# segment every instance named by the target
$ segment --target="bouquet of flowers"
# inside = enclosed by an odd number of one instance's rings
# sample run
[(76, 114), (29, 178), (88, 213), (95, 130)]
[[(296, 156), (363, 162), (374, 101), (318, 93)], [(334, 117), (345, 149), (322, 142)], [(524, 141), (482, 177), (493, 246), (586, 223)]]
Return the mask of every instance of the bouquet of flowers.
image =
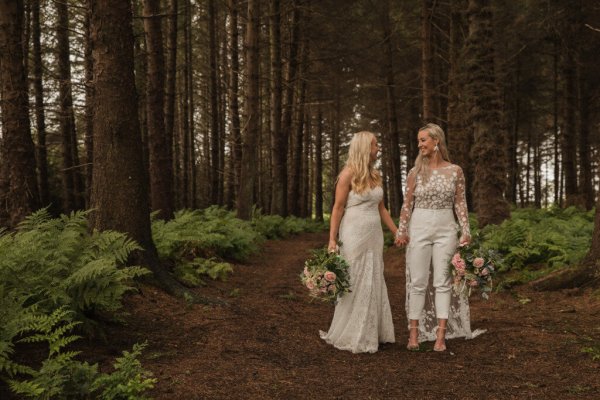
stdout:
[(472, 290), (476, 290), (480, 291), (483, 298), (487, 300), (492, 289), (492, 278), (496, 271), (496, 267), (500, 262), (498, 255), (492, 250), (483, 250), (472, 245), (459, 247), (450, 261), (450, 269), (454, 279), (453, 283), (454, 289), (457, 293), (466, 292), (470, 295)]
[(349, 274), (348, 271), (349, 266), (345, 260), (338, 254), (334, 252), (328, 252), (326, 248), (313, 251), (313, 256), (306, 260), (303, 272), (299, 275), (302, 283), (309, 291), (309, 295), (314, 298), (327, 302), (335, 303), (338, 297), (350, 292)]

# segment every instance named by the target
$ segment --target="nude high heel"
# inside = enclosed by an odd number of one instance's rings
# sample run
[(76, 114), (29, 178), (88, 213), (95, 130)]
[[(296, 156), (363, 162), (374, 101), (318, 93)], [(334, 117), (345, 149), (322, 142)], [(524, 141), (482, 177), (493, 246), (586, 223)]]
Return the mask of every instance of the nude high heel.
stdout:
[[(410, 340), (409, 338), (409, 342), (407, 345), (407, 350), (412, 351), (418, 351), (420, 347), (419, 343), (415, 344), (417, 345), (412, 345), (410, 344)], [(418, 329), (418, 326), (413, 327), (412, 325), (409, 329)]]
[[(446, 351), (446, 347), (445, 343), (444, 344), (440, 346), (435, 346), (434, 344), (433, 350), (437, 352), (442, 352)], [(439, 327), (438, 325), (438, 331), (441, 330), (445, 331), (446, 329), (446, 327)], [(445, 337), (444, 340), (445, 341)]]

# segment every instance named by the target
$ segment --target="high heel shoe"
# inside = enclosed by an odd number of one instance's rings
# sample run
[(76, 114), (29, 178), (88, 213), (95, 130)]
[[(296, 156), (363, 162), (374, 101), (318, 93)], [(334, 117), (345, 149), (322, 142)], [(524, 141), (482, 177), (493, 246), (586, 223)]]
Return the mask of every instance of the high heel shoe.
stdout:
[[(444, 339), (444, 344), (440, 346), (438, 346), (434, 345), (433, 350), (437, 352), (442, 352), (446, 351), (445, 338)], [(446, 327), (438, 327), (437, 331), (441, 330), (445, 331), (446, 329)]]
[[(415, 344), (417, 345), (412, 345), (410, 344), (410, 340), (409, 338), (409, 342), (407, 345), (407, 350), (412, 351), (419, 351), (420, 347), (419, 343)], [(418, 326), (414, 327), (412, 326), (408, 329), (418, 329)]]

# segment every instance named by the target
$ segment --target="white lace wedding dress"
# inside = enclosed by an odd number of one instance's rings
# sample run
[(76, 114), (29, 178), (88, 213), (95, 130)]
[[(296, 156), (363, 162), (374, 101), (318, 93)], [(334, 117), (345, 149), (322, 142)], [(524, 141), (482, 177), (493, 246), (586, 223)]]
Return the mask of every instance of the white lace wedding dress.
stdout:
[(349, 194), (344, 215), (341, 221), (339, 232), (339, 238), (342, 244), (340, 249), (341, 255), (349, 264), (351, 287), (352, 292), (344, 295), (338, 300), (329, 332), (320, 331), (321, 338), (337, 348), (355, 353), (368, 352), (372, 353), (378, 350), (379, 343), (391, 343), (395, 342), (391, 311), (383, 271), (383, 233), (378, 206), (384, 194), (381, 186), (359, 195), (352, 191)]

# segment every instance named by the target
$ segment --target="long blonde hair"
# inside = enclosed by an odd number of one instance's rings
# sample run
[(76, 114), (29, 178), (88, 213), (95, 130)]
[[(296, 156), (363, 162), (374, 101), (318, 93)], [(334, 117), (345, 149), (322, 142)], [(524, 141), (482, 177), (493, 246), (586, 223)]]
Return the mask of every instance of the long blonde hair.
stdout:
[[(429, 123), (419, 129), (418, 132), (425, 131), (427, 132), (430, 138), (438, 141), (438, 150), (443, 160), (450, 162), (450, 158), (445, 139), (445, 135), (443, 129), (438, 125), (433, 123)], [(427, 182), (432, 173), (429, 164), (430, 160), (429, 157), (425, 157), (419, 152), (415, 162), (415, 169), (414, 171), (416, 176), (421, 176), (423, 182)]]
[(374, 167), (374, 163), (370, 158), (372, 140), (376, 137), (372, 132), (362, 131), (355, 133), (350, 143), (348, 157), (345, 165), (349, 168), (352, 174), (351, 186), (355, 193), (360, 194), (376, 186), (380, 186), (382, 181), (380, 174)]

